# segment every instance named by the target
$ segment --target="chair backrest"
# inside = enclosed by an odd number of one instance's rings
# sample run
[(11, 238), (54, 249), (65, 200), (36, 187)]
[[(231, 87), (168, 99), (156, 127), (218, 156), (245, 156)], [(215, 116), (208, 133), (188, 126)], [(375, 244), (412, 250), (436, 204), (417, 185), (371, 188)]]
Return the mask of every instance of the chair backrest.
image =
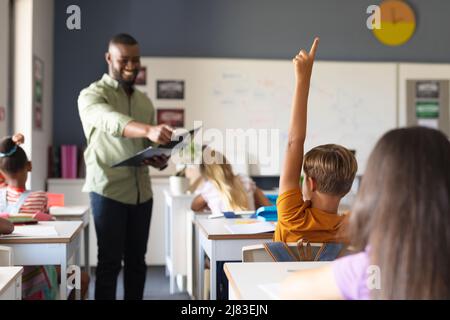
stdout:
[(12, 264), (12, 252), (11, 248), (3, 246), (0, 246), (0, 266), (11, 266)]
[(344, 250), (346, 249), (344, 244), (342, 243), (324, 243), (321, 247), (319, 251), (316, 256), (315, 261), (332, 261), (342, 255)]
[(308, 243), (308, 247), (303, 246), (300, 242), (300, 247), (305, 249), (303, 256), (300, 256), (299, 247), (299, 243), (268, 242), (268, 243), (242, 247), (242, 262), (269, 262), (278, 261), (282, 262), (295, 261), (332, 261), (339, 257), (343, 256), (349, 253), (348, 249), (345, 244), (339, 243)]
[[(255, 245), (246, 246), (242, 248), (242, 262), (273, 262), (274, 260), (272, 257), (267, 251), (263, 243)], [(290, 250), (294, 254), (296, 261), (300, 261), (300, 257), (297, 248), (297, 243), (286, 243)], [(316, 256), (323, 244), (321, 243), (310, 243), (312, 251), (312, 256)], [(327, 260), (322, 260), (325, 261)]]

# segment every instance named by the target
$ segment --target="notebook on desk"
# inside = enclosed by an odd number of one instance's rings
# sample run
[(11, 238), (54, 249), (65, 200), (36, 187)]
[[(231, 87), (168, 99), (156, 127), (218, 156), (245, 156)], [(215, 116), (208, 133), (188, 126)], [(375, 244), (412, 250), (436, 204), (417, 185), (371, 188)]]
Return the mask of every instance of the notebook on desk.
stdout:
[(228, 223), (224, 227), (233, 234), (255, 234), (273, 232), (275, 231), (275, 225), (270, 222), (265, 222), (254, 219), (250, 219), (246, 220), (239, 220)]

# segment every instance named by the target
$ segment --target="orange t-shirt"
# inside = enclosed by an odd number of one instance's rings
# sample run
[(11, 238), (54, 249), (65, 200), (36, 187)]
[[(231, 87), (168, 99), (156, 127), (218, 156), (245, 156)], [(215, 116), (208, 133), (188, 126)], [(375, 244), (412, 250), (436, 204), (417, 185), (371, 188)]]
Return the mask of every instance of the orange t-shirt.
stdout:
[(302, 238), (311, 242), (345, 242), (346, 240), (343, 229), (347, 222), (346, 216), (341, 216), (336, 213), (329, 213), (316, 208), (311, 208), (311, 202), (303, 200), (300, 188), (286, 191), (278, 197), (277, 202), (278, 220), (274, 236), (274, 241), (292, 242), (296, 242)]

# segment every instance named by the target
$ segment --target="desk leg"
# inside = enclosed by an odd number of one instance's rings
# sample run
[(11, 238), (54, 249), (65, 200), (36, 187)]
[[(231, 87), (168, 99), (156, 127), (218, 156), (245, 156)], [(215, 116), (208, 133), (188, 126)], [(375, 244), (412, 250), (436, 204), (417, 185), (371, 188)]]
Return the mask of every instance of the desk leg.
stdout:
[(217, 298), (217, 262), (214, 245), (213, 244), (210, 260), (210, 300), (216, 300)]
[(62, 260), (61, 258), (60, 283), (60, 300), (67, 300), (67, 250), (65, 246), (62, 246), (61, 249), (63, 251), (61, 255)]
[(173, 294), (176, 292), (176, 287), (175, 289), (176, 283), (176, 276), (173, 271), (172, 269), (172, 272), (171, 272), (169, 277), (170, 281), (169, 293), (172, 295)]
[(84, 254), (85, 268), (88, 275), (90, 278), (90, 263), (89, 259), (90, 255), (89, 248), (89, 224), (87, 224), (84, 228), (84, 234), (83, 232), (84, 238)]
[(204, 300), (207, 298), (203, 296), (204, 282), (204, 278), (205, 258), (205, 252), (202, 247), (200, 241), (197, 242), (198, 246), (197, 248), (198, 256), (197, 273), (198, 286), (197, 289), (197, 296), (199, 300)]

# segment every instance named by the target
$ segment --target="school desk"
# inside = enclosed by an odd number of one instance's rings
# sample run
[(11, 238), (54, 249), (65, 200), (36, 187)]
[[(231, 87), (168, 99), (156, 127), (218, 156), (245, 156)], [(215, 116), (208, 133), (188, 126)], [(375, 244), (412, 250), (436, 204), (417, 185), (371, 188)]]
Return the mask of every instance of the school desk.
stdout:
[(22, 300), (22, 279), (23, 267), (0, 267), (0, 300)]
[(54, 236), (24, 237), (4, 236), (0, 237), (0, 244), (11, 247), (13, 254), (13, 265), (23, 266), (46, 265), (61, 265), (60, 299), (67, 300), (67, 266), (69, 261), (77, 252), (80, 248), (80, 237), (83, 224), (81, 221), (50, 221), (48, 222), (40, 222), (39, 225), (48, 226), (54, 226), (58, 235)]
[(198, 238), (197, 275), (198, 275), (199, 289), (203, 288), (204, 254), (208, 256), (210, 260), (210, 299), (215, 300), (217, 296), (217, 263), (228, 261), (242, 261), (242, 247), (272, 241), (273, 233), (243, 234), (233, 234), (224, 226), (231, 221), (228, 220), (233, 220), (237, 222), (244, 219), (227, 219), (223, 218), (209, 219), (205, 216), (196, 215), (195, 220)]
[(331, 262), (251, 262), (247, 263), (225, 263), (224, 270), (229, 282), (229, 300), (270, 300), (279, 299), (279, 290), (282, 282), (290, 275), (294, 272), (307, 269), (323, 267)]
[[(84, 263), (86, 271), (90, 277), (89, 252), (89, 234), (90, 212), (90, 206), (65, 206), (63, 207), (51, 207), (49, 211), (51, 215), (55, 217), (56, 221), (82, 221), (83, 223), (84, 254)], [(77, 254), (77, 264), (80, 264), (79, 254)]]

